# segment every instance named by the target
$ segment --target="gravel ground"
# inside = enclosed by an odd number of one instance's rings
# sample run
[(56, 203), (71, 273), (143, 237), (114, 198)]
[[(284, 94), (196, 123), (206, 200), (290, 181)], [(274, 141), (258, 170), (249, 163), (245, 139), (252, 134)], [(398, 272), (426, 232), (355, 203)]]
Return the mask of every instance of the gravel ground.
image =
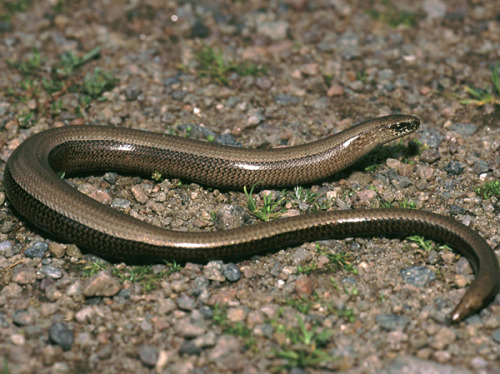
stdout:
[[(24, 139), (47, 128), (88, 123), (135, 128), (248, 147), (271, 147), (302, 144), (344, 129), (366, 118), (398, 112), (420, 116), (423, 126), (402, 143), (392, 144), (329, 180), (298, 190), (261, 192), (253, 196), (260, 208), (268, 195), (277, 205), (272, 217), (300, 214), (321, 209), (359, 209), (382, 206), (406, 206), (452, 216), (479, 232), (500, 255), (499, 193), (489, 197), (476, 188), (500, 179), (500, 99), (466, 103), (466, 86), (492, 89), (491, 69), (500, 59), (500, 12), (496, 1), (441, 0), (376, 2), (338, 0), (214, 1), (204, 6), (192, 1), (1, 1), (0, 8), (0, 121), (1, 171), (12, 150)], [(458, 302), (473, 277), (468, 261), (438, 244), (381, 238), (333, 240), (311, 243), (233, 263), (130, 265), (109, 263), (40, 232), (14, 214), (0, 192), (0, 351), (4, 373), (108, 373), (317, 372), (372, 373), (500, 373), (500, 297), (478, 314), (457, 325), (447, 325), (446, 316)], [(174, 179), (119, 175), (111, 173), (67, 179), (80, 191), (133, 216), (160, 226), (192, 231), (215, 230), (257, 222), (242, 191), (221, 191)]]

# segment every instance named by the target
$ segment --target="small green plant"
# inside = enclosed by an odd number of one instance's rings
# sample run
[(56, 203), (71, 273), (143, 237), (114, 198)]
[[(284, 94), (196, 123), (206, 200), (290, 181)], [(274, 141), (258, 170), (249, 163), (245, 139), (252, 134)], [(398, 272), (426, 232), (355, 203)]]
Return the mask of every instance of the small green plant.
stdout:
[(354, 275), (358, 275), (358, 269), (353, 265), (351, 263), (353, 255), (349, 253), (342, 252), (338, 253), (333, 253), (335, 252), (321, 250), (318, 244), (316, 244), (316, 248), (320, 254), (326, 256), (330, 262), (326, 266), (327, 269), (332, 270), (336, 270), (340, 269), (341, 270), (346, 271)]
[(310, 329), (307, 328), (301, 316), (297, 315), (298, 326), (295, 328), (287, 329), (280, 325), (275, 324), (275, 328), (279, 331), (283, 331), (290, 340), (291, 344), (285, 344), (281, 346), (279, 350), (274, 351), (275, 356), (284, 359), (286, 363), (273, 368), (273, 371), (289, 370), (295, 367), (305, 368), (310, 367), (320, 367), (326, 363), (334, 361), (334, 357), (319, 348), (325, 346), (332, 333), (331, 331), (325, 330), (319, 333), (316, 332), (316, 327), (314, 326)]
[(485, 89), (481, 89), (470, 86), (465, 86), (465, 92), (472, 98), (464, 99), (460, 100), (459, 102), (466, 105), (471, 104), (478, 106), (482, 106), (488, 104), (500, 105), (500, 63), (496, 63), (491, 69), (491, 73), (492, 87), (486, 87)]
[(425, 240), (425, 238), (421, 236), (417, 235), (413, 235), (406, 238), (408, 240), (417, 243), (424, 251), (428, 252), (432, 250), (433, 248), (433, 242), (430, 240)]
[(256, 349), (255, 340), (251, 332), (251, 329), (247, 327), (244, 323), (240, 322), (231, 323), (227, 317), (227, 306), (220, 306), (218, 303), (214, 306), (212, 319), (215, 324), (221, 327), (223, 333), (237, 336), (243, 339), (244, 343), (247, 348)]
[(339, 291), (340, 289), (339, 285), (338, 284), (338, 283), (334, 277), (332, 277), (331, 276), (330, 281), (332, 284), (332, 285), (335, 289), (335, 290)]
[(122, 282), (128, 281), (128, 282), (140, 284), (147, 293), (157, 288), (162, 279), (168, 276), (174, 272), (180, 271), (181, 266), (174, 261), (172, 262), (165, 262), (166, 266), (166, 270), (154, 272), (152, 265), (124, 267), (124, 268), (111, 267), (111, 265), (100, 262), (91, 262), (85, 265), (82, 271), (82, 275), (86, 277), (90, 277), (101, 271), (111, 269), (111, 274)]
[(209, 214), (210, 216), (210, 220), (215, 223), (217, 220), (217, 213), (215, 211), (211, 211)]
[(19, 83), (19, 85), (20, 89), (24, 92), (24, 96), (20, 96), (20, 98), (22, 102), (26, 102), (33, 97), (37, 96), (40, 92), (40, 88), (37, 81), (30, 77), (24, 77)]
[(404, 199), (399, 205), (400, 208), (405, 209), (415, 209), (416, 207), (416, 203), (411, 200)]
[(337, 309), (335, 312), (335, 313), (338, 317), (343, 319), (347, 322), (353, 323), (356, 319), (356, 317), (353, 309), (351, 308), (344, 308), (342, 309)]
[(57, 75), (61, 77), (66, 77), (74, 73), (75, 70), (93, 59), (98, 57), (100, 53), (100, 46), (97, 46), (82, 56), (78, 56), (72, 51), (68, 51), (61, 55), (60, 60), (58, 66), (56, 70)]
[[(347, 295), (355, 297), (359, 295), (359, 291), (356, 285), (344, 285), (344, 291)], [(338, 283), (335, 278), (331, 277), (330, 280), (331, 283), (337, 292), (340, 292), (340, 287)]]
[(250, 75), (255, 76), (267, 74), (267, 69), (265, 68), (246, 61), (245, 62), (237, 63), (231, 61), (227, 61), (224, 57), (221, 50), (214, 49), (208, 46), (204, 46), (199, 52), (195, 54), (195, 58), (199, 65), (198, 71), (200, 76), (206, 76), (214, 79), (218, 84), (229, 85), (229, 77), (230, 73), (236, 73), (241, 76), (248, 76)]
[(382, 290), (379, 294), (379, 300), (380, 302), (384, 302), (386, 298), (384, 293)]
[(310, 274), (317, 269), (317, 264), (316, 262), (312, 262), (311, 265), (307, 265), (303, 266), (299, 265), (297, 267), (297, 273), (300, 274)]
[(152, 174), (151, 178), (157, 182), (161, 180), (162, 176), (162, 174), (158, 171), (154, 171)]
[(109, 269), (110, 265), (102, 262), (96, 261), (92, 262), (90, 262), (85, 265), (82, 270), (82, 275), (85, 277), (91, 277), (98, 273), (98, 272)]
[(381, 164), (374, 164), (366, 166), (364, 170), (370, 172), (372, 172), (376, 170), (380, 165)]
[(112, 90), (116, 84), (118, 80), (109, 72), (96, 68), (93, 73), (88, 73), (85, 77), (83, 81), (82, 90), (83, 94), (90, 96), (93, 99), (102, 100), (101, 96), (104, 92)]
[(390, 0), (381, 0), (386, 10), (381, 12), (374, 10), (368, 10), (367, 13), (369, 15), (373, 18), (388, 24), (392, 27), (396, 27), (400, 25), (404, 25), (408, 27), (416, 26), (417, 22), (417, 16), (415, 13), (406, 11), (399, 10), (396, 6), (394, 6)]
[(32, 75), (39, 72), (41, 70), (44, 60), (37, 49), (33, 47), (32, 53), (24, 60), (20, 62), (16, 63), (11, 63), (21, 74), (26, 75)]
[(9, 366), (9, 362), (7, 357), (5, 356), (3, 356), (3, 374), (8, 374), (10, 373)]
[(314, 203), (318, 195), (318, 194), (313, 192), (309, 189), (306, 189), (301, 186), (295, 186), (293, 192), (292, 197), (297, 200), (310, 204)]
[(190, 125), (188, 125), (187, 127), (186, 125), (185, 132), (184, 136), (187, 138), (191, 137), (193, 131), (193, 127)]
[(57, 2), (53, 5), (52, 10), (54, 13), (59, 14), (63, 12), (65, 4), (64, 5), (65, 0), (57, 0)]
[(361, 81), (364, 84), (368, 83), (368, 76), (365, 70), (360, 70), (362, 71), (356, 71), (355, 75), (357, 80)]
[(57, 92), (59, 92), (63, 90), (64, 86), (64, 81), (49, 79), (45, 77), (42, 80), (42, 86), (45, 91), (49, 94), (51, 95)]
[(35, 112), (31, 111), (25, 111), (20, 114), (17, 118), (18, 122), (21, 127), (25, 128), (29, 127), (35, 123)]
[(453, 251), (453, 250), (449, 245), (436, 243), (436, 244), (431, 240), (427, 240), (423, 237), (418, 235), (414, 235), (406, 238), (408, 240), (417, 243), (419, 247), (423, 249), (424, 251), (428, 252), (434, 249), (438, 251), (445, 250), (449, 251)]
[(348, 197), (350, 197), (356, 194), (356, 190), (352, 189), (349, 188), (349, 189), (344, 190), (342, 193), (342, 199), (344, 199)]
[(380, 207), (385, 208), (390, 208), (392, 207), (392, 203), (389, 201), (388, 201), (381, 199), (380, 203)]
[(344, 290), (346, 294), (350, 296), (354, 296), (354, 297), (359, 295), (359, 290), (356, 285), (346, 285), (348, 284), (344, 285)]
[(103, 100), (102, 94), (106, 91), (111, 90), (117, 84), (117, 79), (110, 73), (97, 68), (92, 72), (85, 75), (83, 79), (76, 74), (78, 69), (91, 60), (99, 56), (101, 47), (96, 47), (82, 56), (77, 56), (73, 51), (64, 53), (53, 66), (48, 66), (45, 58), (35, 48), (24, 60), (16, 62), (8, 61), (8, 65), (23, 75), (17, 87), (9, 87), (6, 92), (8, 97), (22, 103), (26, 103), (31, 100), (35, 101), (37, 105), (33, 115), (33, 121), (27, 121), (24, 114), (21, 126), (28, 126), (42, 116), (49, 114), (54, 117), (62, 112), (62, 102), (59, 97), (67, 92), (78, 93), (78, 105), (74, 108), (64, 108), (64, 110), (73, 110), (77, 115), (85, 116), (85, 111), (90, 105), (93, 100)]
[(334, 76), (333, 74), (323, 74), (323, 79), (325, 83), (325, 85), (329, 87), (332, 83)]
[(500, 180), (495, 180), (497, 181), (493, 181), (487, 182), (482, 186), (477, 187), (474, 191), (479, 196), (486, 200), (494, 196), (499, 197), (500, 197)]
[[(247, 208), (258, 218), (263, 221), (268, 221), (279, 216), (281, 213), (281, 206), (285, 199), (286, 194), (285, 191), (282, 191), (279, 196), (277, 201), (273, 201), (273, 198), (271, 194), (263, 195), (263, 206), (259, 208), (253, 196), (253, 192), (256, 186), (262, 182), (256, 182), (251, 188), (249, 192), (245, 185), (244, 189), (244, 193), (247, 198)], [(277, 211), (278, 207), (280, 209)]]
[(126, 281), (140, 284), (144, 288), (145, 292), (149, 292), (157, 288), (161, 280), (173, 273), (181, 270), (181, 266), (174, 261), (172, 262), (165, 262), (167, 269), (159, 272), (154, 272), (152, 265), (137, 266), (129, 267), (122, 269), (116, 268), (112, 268), (111, 274), (116, 277), (122, 282)]
[[(33, 2), (32, 0), (2, 0), (0, 3), (0, 20), (6, 22), (10, 22), (12, 16), (16, 13), (27, 11)], [(3, 10), (2, 8), (3, 5)]]
[(63, 109), (63, 104), (62, 100), (56, 100), (52, 102), (50, 112), (51, 110), (51, 116), (54, 117), (60, 114)]
[(294, 308), (298, 311), (303, 314), (307, 314), (314, 303), (314, 296), (310, 299), (308, 299), (303, 297), (297, 298), (291, 297), (286, 300), (287, 305), (288, 305)]

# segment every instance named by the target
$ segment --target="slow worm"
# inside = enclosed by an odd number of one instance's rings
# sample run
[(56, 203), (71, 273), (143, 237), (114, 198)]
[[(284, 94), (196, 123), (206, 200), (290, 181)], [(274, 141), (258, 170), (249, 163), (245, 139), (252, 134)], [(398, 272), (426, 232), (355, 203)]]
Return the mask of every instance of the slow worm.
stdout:
[(9, 158), (4, 174), (5, 192), (12, 206), (25, 218), (40, 228), (64, 240), (75, 243), (97, 254), (116, 260), (140, 262), (173, 259), (180, 261), (202, 261), (243, 257), (308, 241), (354, 236), (381, 235), (404, 237), (414, 233), (450, 245), (469, 260), (476, 276), (463, 298), (450, 317), (454, 323), (478, 311), (494, 298), (498, 289), (500, 277), (498, 261), (491, 247), (474, 231), (451, 218), (423, 211), (398, 209), (383, 209), (344, 211), (330, 211), (282, 219), (235, 229), (215, 232), (182, 232), (164, 229), (143, 222), (101, 204), (77, 191), (58, 176), (57, 172), (74, 173), (112, 170), (150, 175), (155, 170), (167, 177), (177, 177), (210, 186), (235, 189), (261, 182), (260, 187), (280, 187), (310, 183), (327, 177), (352, 164), (358, 159), (380, 145), (415, 131), (420, 123), (417, 117), (406, 115), (393, 115), (368, 120), (339, 133), (308, 144), (271, 150), (255, 150), (223, 146), (177, 137), (129, 129), (97, 126), (71, 126), (51, 129), (34, 135), (19, 145)]

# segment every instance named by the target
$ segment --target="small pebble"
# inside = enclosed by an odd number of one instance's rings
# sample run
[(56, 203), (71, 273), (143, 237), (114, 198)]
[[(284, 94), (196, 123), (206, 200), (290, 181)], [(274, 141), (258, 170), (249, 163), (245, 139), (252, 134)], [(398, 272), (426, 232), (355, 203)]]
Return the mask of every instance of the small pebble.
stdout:
[(241, 272), (239, 268), (233, 263), (228, 263), (228, 264), (224, 266), (223, 274), (226, 279), (231, 282), (235, 282), (239, 280), (241, 277)]
[(500, 344), (500, 328), (498, 328), (493, 332), (492, 337), (495, 342)]
[(44, 254), (47, 250), (48, 249), (48, 245), (46, 243), (42, 242), (36, 242), (31, 246), (24, 251), (24, 255), (29, 258), (42, 258)]
[(428, 148), (423, 150), (420, 156), (420, 159), (424, 162), (431, 164), (440, 159), (442, 157), (441, 156), (438, 150)]
[(450, 175), (459, 175), (463, 173), (464, 169), (464, 164), (460, 162), (454, 161), (450, 161), (444, 168), (445, 171)]
[(283, 20), (278, 21), (260, 22), (257, 25), (257, 33), (264, 35), (274, 40), (278, 40), (286, 38), (289, 30), (289, 23)]
[(125, 299), (129, 299), (131, 295), (131, 290), (128, 288), (123, 288), (125, 289), (121, 289), (116, 295), (116, 297), (120, 297)]
[(307, 264), (311, 261), (312, 257), (312, 256), (311, 252), (303, 247), (299, 247), (297, 250), (293, 251), (293, 253), (292, 260), (294, 265), (302, 265), (302, 266)]
[(446, 14), (447, 10), (447, 6), (446, 3), (440, 0), (424, 0), (422, 6), (424, 11), (429, 19), (439, 19), (443, 18)]
[(182, 310), (190, 311), (194, 309), (196, 304), (196, 300), (188, 296), (184, 295), (183, 295), (176, 299), (178, 307)]
[(131, 191), (136, 201), (140, 203), (140, 204), (144, 204), (148, 201), (148, 197), (141, 186), (140, 185), (136, 185), (131, 188)]
[(58, 268), (52, 265), (43, 265), (40, 270), (40, 272), (44, 274), (50, 278), (55, 279), (60, 279), (63, 275), (63, 271)]
[(125, 95), (127, 100), (130, 101), (136, 100), (138, 97), (142, 92), (140, 85), (136, 84), (131, 84), (125, 88)]
[(382, 373), (393, 374), (403, 373), (414, 374), (426, 373), (433, 374), (473, 374), (469, 370), (463, 369), (455, 366), (442, 364), (432, 361), (421, 359), (408, 355), (403, 355), (396, 358), (387, 364), (385, 366), (380, 372)]
[(436, 279), (435, 273), (431, 270), (423, 266), (415, 266), (404, 269), (402, 269), (400, 273), (406, 283), (410, 284), (417, 287), (425, 287), (431, 282)]
[(66, 248), (66, 254), (71, 257), (78, 258), (82, 258), (82, 254), (80, 250), (77, 246), (73, 244), (69, 244)]
[(202, 351), (203, 351), (201, 347), (197, 346), (192, 340), (184, 340), (181, 344), (179, 348), (179, 353), (182, 355), (200, 355)]
[(182, 91), (174, 90), (176, 91), (172, 91), (170, 95), (173, 100), (181, 101), (186, 97), (187, 93), (188, 92)]
[(210, 350), (208, 356), (210, 360), (215, 361), (220, 359), (224, 357), (230, 356), (239, 352), (241, 348), (241, 344), (239, 339), (233, 336), (229, 335), (223, 335), (218, 338), (215, 347)]
[(12, 277), (12, 281), (21, 285), (32, 284), (36, 281), (36, 272), (34, 268), (30, 266), (23, 266), (13, 270)]
[(449, 129), (455, 131), (460, 134), (464, 136), (470, 136), (474, 134), (477, 131), (478, 127), (476, 124), (468, 123), (456, 123), (451, 125)]
[(209, 36), (210, 34), (210, 30), (200, 19), (196, 19), (192, 27), (191, 28), (191, 37), (194, 38), (205, 38)]
[(311, 295), (313, 288), (313, 283), (310, 278), (307, 275), (303, 274), (298, 277), (298, 278), (295, 283), (295, 290), (298, 295), (302, 297), (308, 296)]
[(437, 149), (444, 139), (444, 136), (435, 129), (434, 128), (430, 128), (428, 129), (423, 131), (421, 134), (419, 139), (421, 143), (427, 145), (431, 150), (435, 150), (436, 153)]
[(66, 324), (61, 322), (56, 322), (51, 325), (49, 332), (49, 338), (51, 342), (55, 344), (60, 346), (64, 351), (70, 350), (73, 344), (74, 340), (74, 334), (72, 330), (70, 330)]
[(82, 294), (88, 297), (91, 296), (112, 296), (116, 295), (119, 291), (121, 286), (119, 282), (106, 271), (101, 271), (87, 280), (85, 284), (82, 288)]
[(163, 81), (163, 85), (167, 87), (171, 86), (175, 84), (179, 83), (179, 74), (177, 74), (170, 77), (168, 77)]
[(263, 91), (267, 91), (271, 88), (273, 83), (272, 82), (269, 78), (265, 77), (257, 77), (256, 79), (255, 77), (254, 83), (257, 88)]
[(118, 198), (116, 198), (112, 200), (111, 207), (113, 208), (117, 208), (122, 210), (126, 210), (130, 209), (131, 203), (129, 200)]
[(63, 244), (58, 243), (51, 241), (48, 245), (49, 252), (51, 255), (52, 256), (56, 258), (61, 258), (65, 255), (66, 251), (66, 246)]
[(328, 89), (327, 94), (327, 96), (331, 97), (334, 96), (340, 96), (344, 95), (345, 91), (343, 87), (339, 85), (333, 85)]
[(300, 101), (299, 97), (294, 96), (290, 94), (284, 93), (276, 95), (274, 99), (276, 103), (281, 105), (284, 106), (298, 105)]
[(188, 318), (184, 318), (183, 320), (177, 321), (175, 326), (177, 334), (185, 338), (195, 338), (205, 333), (206, 329), (203, 325), (198, 325), (192, 322)]
[(31, 314), (26, 310), (19, 310), (14, 312), (13, 318), (13, 322), (18, 326), (24, 326), (35, 323), (34, 322), (34, 318), (32, 314)]
[(216, 261), (210, 261), (204, 268), (203, 272), (206, 278), (213, 281), (223, 282), (227, 279), (226, 278), (223, 273), (223, 269), (224, 265), (223, 261), (218, 260)]
[(76, 315), (75, 316), (76, 321), (81, 322), (90, 321), (92, 317), (94, 314), (94, 309), (90, 306), (86, 306), (74, 314)]
[(245, 222), (248, 218), (247, 210), (241, 206), (231, 205), (223, 205), (219, 210), (216, 215), (216, 228), (220, 230), (226, 230), (241, 227)]
[(239, 322), (243, 322), (246, 318), (247, 314), (247, 310), (244, 308), (229, 308), (227, 312), (227, 319), (233, 323)]
[(434, 179), (434, 169), (430, 167), (420, 166), (418, 167), (417, 168), (417, 172), (420, 178), (425, 181), (430, 181)]
[(25, 339), (24, 335), (20, 334), (14, 334), (10, 336), (10, 338), (11, 342), (15, 345), (24, 345), (26, 340)]
[(216, 335), (214, 331), (210, 331), (200, 336), (193, 340), (193, 343), (197, 346), (201, 348), (213, 347), (216, 343)]
[(17, 284), (18, 283), (13, 283), (11, 282), (4, 286), (0, 291), (1, 295), (8, 299), (11, 298), (16, 297), (22, 294), (22, 287)]
[(115, 172), (106, 172), (103, 177), (105, 181), (106, 181), (111, 184), (114, 184), (116, 181), (118, 177), (118, 174)]
[(449, 345), (455, 341), (456, 337), (456, 332), (452, 329), (448, 327), (443, 327), (439, 329), (439, 330), (434, 336), (431, 342), (431, 347), (437, 350), (442, 350), (446, 349)]
[(12, 250), (12, 244), (8, 241), (3, 241), (1, 242), (0, 243), (0, 255), (2, 256), (9, 257), (7, 256)]
[(155, 366), (158, 359), (158, 350), (154, 347), (148, 344), (141, 344), (138, 349), (138, 353), (140, 361), (146, 366), (150, 367), (154, 367)]
[(376, 316), (376, 320), (379, 325), (385, 330), (389, 331), (398, 330), (403, 330), (409, 322), (408, 318), (401, 316), (393, 314), (381, 314)]
[(449, 210), (451, 215), (461, 215), (466, 213), (467, 211), (462, 207), (458, 205), (454, 204), (453, 204), (449, 206)]
[(479, 175), (487, 172), (491, 169), (490, 168), (487, 162), (483, 160), (479, 159), (475, 161), (474, 160), (473, 169), (472, 167), (474, 174)]

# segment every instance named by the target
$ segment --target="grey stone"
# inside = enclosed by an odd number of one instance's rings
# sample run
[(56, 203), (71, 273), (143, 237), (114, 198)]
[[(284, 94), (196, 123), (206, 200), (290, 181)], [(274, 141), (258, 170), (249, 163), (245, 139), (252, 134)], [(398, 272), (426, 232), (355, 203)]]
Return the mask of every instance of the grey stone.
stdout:
[(406, 283), (410, 284), (417, 287), (423, 287), (427, 285), (431, 282), (436, 279), (435, 273), (431, 270), (423, 266), (414, 266), (408, 268), (402, 269), (400, 273)]
[(73, 344), (74, 340), (74, 334), (72, 330), (70, 330), (66, 324), (61, 322), (56, 322), (51, 325), (49, 332), (49, 338), (51, 342), (55, 344), (60, 346), (65, 351), (70, 350)]

